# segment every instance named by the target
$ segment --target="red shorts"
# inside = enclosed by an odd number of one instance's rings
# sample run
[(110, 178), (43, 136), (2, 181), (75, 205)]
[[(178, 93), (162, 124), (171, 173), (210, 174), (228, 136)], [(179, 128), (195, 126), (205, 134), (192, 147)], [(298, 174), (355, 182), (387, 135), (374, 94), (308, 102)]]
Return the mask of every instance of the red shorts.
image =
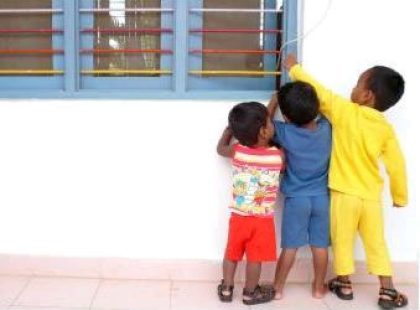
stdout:
[(225, 253), (225, 258), (234, 261), (240, 261), (246, 252), (247, 261), (253, 262), (276, 261), (276, 242), (274, 221), (274, 217), (265, 217), (243, 216), (232, 213), (229, 223), (229, 228), (228, 241)]

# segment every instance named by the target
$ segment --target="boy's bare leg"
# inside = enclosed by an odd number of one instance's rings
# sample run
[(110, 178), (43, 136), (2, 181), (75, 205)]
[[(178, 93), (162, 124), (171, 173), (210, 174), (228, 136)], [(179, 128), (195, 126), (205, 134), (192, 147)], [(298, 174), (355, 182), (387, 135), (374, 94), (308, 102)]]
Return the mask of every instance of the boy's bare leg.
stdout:
[(276, 290), (276, 294), (275, 299), (281, 299), (283, 295), (283, 291), (286, 280), (289, 273), (294, 263), (297, 251), (297, 249), (282, 249), (280, 256), (277, 263), (274, 284), (274, 289)]
[(394, 289), (393, 280), (392, 282), (392, 277), (388, 276), (378, 276), (380, 282), (381, 288), (385, 288)]
[[(388, 276), (378, 276), (380, 282), (380, 286), (381, 288), (385, 288), (394, 289), (393, 280), (392, 282), (392, 277)], [(390, 299), (391, 301), (391, 297), (390, 297), (386, 295), (380, 295), (380, 297), (386, 299)]]
[(314, 280), (312, 284), (312, 297), (319, 299), (324, 297), (327, 291), (325, 283), (325, 279), (327, 270), (328, 260), (328, 252), (327, 248), (323, 248), (311, 247), (312, 254), (313, 258), (313, 262), (314, 274), (315, 275)]
[(246, 267), (246, 276), (245, 287), (248, 291), (253, 292), (257, 285), (258, 285), (261, 273), (261, 262), (247, 262)]
[(234, 278), (237, 265), (237, 261), (233, 261), (226, 259), (224, 259), (223, 262), (223, 274), (224, 284), (227, 286), (233, 286), (234, 284)]

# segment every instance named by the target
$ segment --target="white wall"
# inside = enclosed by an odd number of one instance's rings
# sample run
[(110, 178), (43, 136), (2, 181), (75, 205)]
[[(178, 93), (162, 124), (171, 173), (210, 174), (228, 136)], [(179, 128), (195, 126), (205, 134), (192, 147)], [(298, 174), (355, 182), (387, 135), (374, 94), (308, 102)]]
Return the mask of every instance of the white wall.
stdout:
[[(91, 101), (3, 100), (0, 104), (0, 253), (91, 257), (182, 258), (220, 259), (223, 253), (226, 235), (230, 181), (229, 163), (216, 155), (215, 148), (219, 136), (226, 123), (227, 113), (235, 102), (218, 101)], [(419, 54), (412, 49), (415, 15), (414, 1), (355, 0), (350, 1), (334, 0), (327, 19), (303, 44), (303, 58), (305, 66), (321, 80), (342, 94), (348, 94), (361, 71), (375, 64), (389, 65), (402, 72), (407, 82), (407, 91), (402, 101), (387, 114), (394, 124), (408, 161), (411, 199), (409, 208), (399, 210), (392, 209), (387, 195), (385, 210), (387, 236), (393, 259), (397, 261), (415, 261), (417, 252), (413, 243), (416, 230), (415, 208), (419, 198), (415, 194), (416, 183), (414, 170), (418, 168), (414, 132), (415, 113), (420, 100), (417, 83), (417, 68), (414, 62)], [(309, 28), (321, 17), (328, 0), (305, 2), (305, 28)], [(356, 258), (363, 259), (363, 252), (358, 243)]]

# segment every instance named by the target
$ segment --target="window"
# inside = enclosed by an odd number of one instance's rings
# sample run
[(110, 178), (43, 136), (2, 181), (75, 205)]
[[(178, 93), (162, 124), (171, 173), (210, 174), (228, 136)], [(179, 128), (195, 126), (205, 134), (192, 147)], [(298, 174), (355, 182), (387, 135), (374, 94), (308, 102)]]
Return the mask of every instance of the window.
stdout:
[(203, 9), (191, 9), (190, 50), (191, 55), (189, 85), (190, 89), (257, 90), (271, 90), (275, 88), (275, 76), (279, 74), (275, 68), (277, 59), (276, 46), (281, 34), (281, 29), (277, 28), (276, 20), (280, 17), (281, 12), (276, 12), (276, 0), (244, 0), (240, 1), (230, 0), (203, 0)]
[(64, 31), (63, 10), (59, 2), (43, 0), (1, 0), (0, 5), (0, 89), (59, 89), (63, 87), (64, 62), (63, 35)]
[[(277, 67), (280, 45), (285, 41), (296, 36), (297, 28), (297, 1), (289, 0), (187, 0), (183, 1), (165, 0), (1, 0), (0, 8), (0, 97), (101, 98), (215, 98), (223, 99), (267, 97), (282, 76)], [(289, 45), (286, 49), (296, 49), (296, 45)]]
[(171, 89), (172, 76), (173, 32), (173, 18), (174, 12), (170, 7), (170, 1), (150, 0), (94, 0), (92, 1), (80, 1), (83, 5), (80, 9), (80, 28), (81, 89), (103, 89), (107, 90), (118, 89)]

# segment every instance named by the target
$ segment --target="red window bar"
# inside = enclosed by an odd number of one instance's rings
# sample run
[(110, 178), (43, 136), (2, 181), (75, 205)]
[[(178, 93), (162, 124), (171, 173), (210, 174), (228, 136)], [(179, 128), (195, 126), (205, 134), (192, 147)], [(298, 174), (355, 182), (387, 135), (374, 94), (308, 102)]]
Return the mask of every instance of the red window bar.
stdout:
[(198, 54), (280, 54), (280, 51), (276, 50), (249, 50), (233, 49), (229, 50), (217, 49), (193, 49), (189, 51), (191, 52), (189, 53)]
[(147, 53), (166, 54), (172, 54), (173, 52), (172, 50), (158, 49), (81, 49), (80, 52), (82, 53), (103, 54), (124, 53)]
[(277, 34), (282, 32), (281, 30), (277, 29), (256, 29), (236, 28), (222, 28), (218, 29), (190, 29), (190, 33), (270, 33)]
[(37, 54), (42, 54), (47, 55), (60, 54), (64, 53), (64, 50), (60, 49), (0, 49), (0, 56), (3, 55), (18, 55)]
[(168, 28), (142, 28), (134, 29), (124, 28), (120, 28), (110, 29), (112, 28), (104, 29), (99, 29), (90, 28), (86, 29), (82, 29), (81, 32), (84, 33), (106, 33), (110, 34), (119, 33), (125, 34), (126, 33), (150, 33), (154, 34), (167, 33), (172, 33), (173, 31), (172, 29)]
[(279, 13), (283, 11), (280, 9), (250, 9), (230, 8), (192, 8), (191, 7), (190, 12), (195, 12), (202, 13), (200, 12), (207, 13)]
[(62, 33), (65, 31), (61, 29), (26, 29), (22, 28), (22, 29), (15, 28), (13, 29), (0, 29), (0, 34), (11, 34), (30, 33), (50, 34), (53, 33)]

